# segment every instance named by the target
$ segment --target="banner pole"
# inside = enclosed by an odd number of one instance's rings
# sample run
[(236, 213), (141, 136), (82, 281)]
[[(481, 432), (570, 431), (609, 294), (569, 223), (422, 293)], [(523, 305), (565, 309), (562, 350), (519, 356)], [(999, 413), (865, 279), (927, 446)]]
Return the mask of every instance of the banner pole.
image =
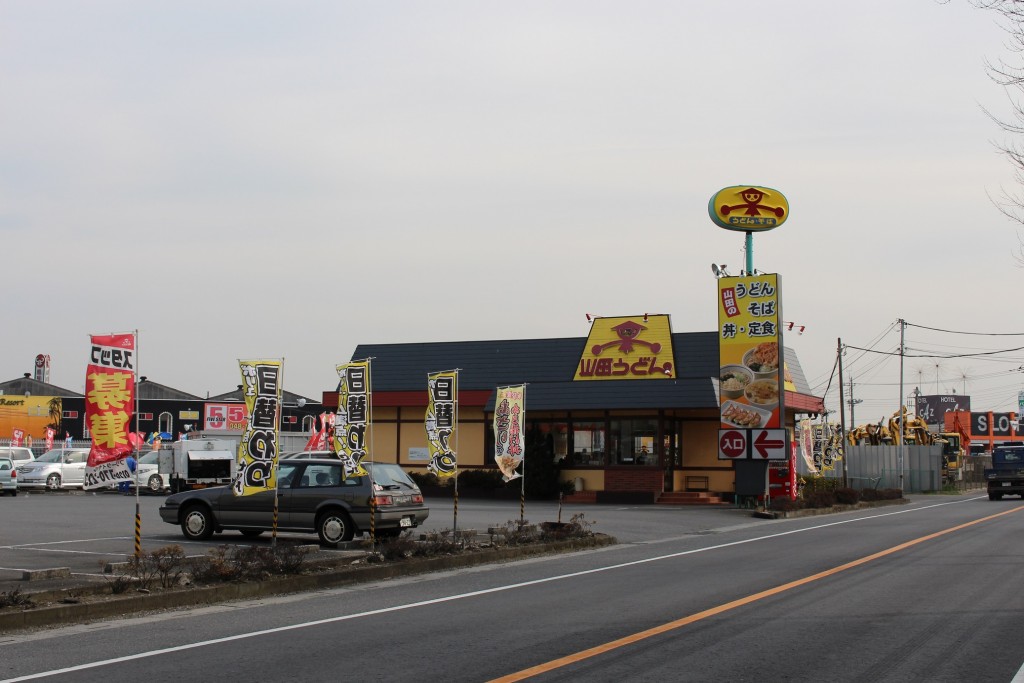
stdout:
[(370, 511), (370, 528), (371, 554), (375, 553), (376, 539), (376, 516), (377, 512), (375, 482), (373, 472), (374, 467), (372, 405), (372, 371), (371, 367), (372, 357), (368, 357), (366, 360), (367, 375), (366, 379), (367, 399), (367, 413), (369, 433), (369, 439), (368, 443), (370, 469), (369, 470), (371, 500)]
[(141, 536), (141, 521), (140, 488), (138, 479), (140, 447), (138, 441), (140, 421), (139, 343), (138, 336), (137, 328), (134, 332), (136, 389), (135, 394), (135, 424), (136, 438), (134, 444), (136, 470), (130, 473), (135, 479), (135, 509), (134, 532), (134, 553), (136, 557), (141, 557), (142, 553)]
[[(522, 444), (523, 449), (522, 466), (521, 496), (520, 505), (520, 529), (525, 525), (525, 473), (526, 461), (525, 434), (521, 434)], [(521, 385), (522, 403), (522, 417), (523, 427), (526, 428), (525, 413), (525, 389), (526, 383)]]
[(458, 476), (459, 472), (458, 463), (458, 455), (459, 447), (458, 443), (459, 437), (459, 423), (458, 416), (459, 412), (458, 385), (459, 369), (455, 369), (456, 387), (456, 391), (454, 397), (454, 415), (455, 443), (455, 472), (453, 513), (454, 517), (453, 526), (453, 532), (457, 532), (458, 528), (457, 524), (458, 516)]
[(284, 388), (283, 390), (284, 367), (285, 358), (282, 356), (278, 384), (276, 418), (275, 448), (272, 463), (272, 467), (275, 485), (273, 503), (272, 537), (272, 541), (271, 545), (272, 551), (276, 551), (278, 530), (279, 504), (279, 481), (278, 472), (279, 450), (281, 430), (282, 407)]

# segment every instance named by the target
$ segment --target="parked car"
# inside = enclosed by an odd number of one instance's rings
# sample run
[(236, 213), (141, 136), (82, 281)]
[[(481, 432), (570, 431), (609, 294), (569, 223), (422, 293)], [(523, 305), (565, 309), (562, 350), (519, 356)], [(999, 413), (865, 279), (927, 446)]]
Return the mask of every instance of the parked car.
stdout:
[(70, 449), (58, 448), (46, 452), (35, 460), (17, 467), (17, 484), (19, 489), (42, 488), (53, 490), (68, 488), (83, 487), (86, 463), (89, 452), (89, 448), (74, 448)]
[[(398, 536), (403, 529), (419, 526), (427, 519), (429, 511), (415, 482), (396, 464), (377, 463), (373, 467), (374, 484), (371, 491), (370, 476), (351, 476), (343, 479), (343, 464), (337, 459), (280, 459), (278, 467), (278, 531), (316, 533), (323, 544), (331, 545), (350, 540), (356, 535), (369, 532), (371, 495), (375, 498), (375, 533), (380, 536)], [(235, 496), (230, 487), (218, 487), (176, 493), (169, 496), (159, 510), (162, 520), (179, 526), (188, 540), (206, 540), (216, 531), (237, 530), (247, 537), (253, 538), (272, 529), (274, 490), (247, 496)]]
[(136, 466), (135, 479), (132, 485), (141, 487), (139, 491), (145, 490), (157, 494), (170, 490), (169, 473), (159, 473), (159, 457), (160, 451), (151, 451), (140, 455)]
[(284, 453), (279, 456), (279, 459), (285, 460), (298, 459), (328, 459), (337, 460), (338, 458), (332, 451), (302, 451), (300, 452), (290, 452)]
[(35, 455), (31, 449), (26, 447), (0, 447), (0, 458), (4, 457), (9, 458), (14, 462), (15, 467), (26, 463), (35, 459)]
[(9, 494), (13, 496), (17, 496), (17, 471), (13, 460), (8, 457), (0, 457), (0, 495), (4, 495)]

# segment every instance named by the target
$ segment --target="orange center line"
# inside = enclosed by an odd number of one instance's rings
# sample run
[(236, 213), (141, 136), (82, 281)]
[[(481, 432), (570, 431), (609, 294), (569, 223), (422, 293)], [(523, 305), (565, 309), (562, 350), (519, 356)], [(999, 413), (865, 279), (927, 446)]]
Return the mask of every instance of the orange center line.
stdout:
[(494, 679), (489, 683), (509, 683), (523, 680), (597, 656), (655, 636), (663, 634), (699, 621), (825, 578), (884, 557), (916, 545), (971, 526), (1022, 510), (1021, 506), (917, 538), (821, 572), (698, 612), (682, 618), (544, 663)]

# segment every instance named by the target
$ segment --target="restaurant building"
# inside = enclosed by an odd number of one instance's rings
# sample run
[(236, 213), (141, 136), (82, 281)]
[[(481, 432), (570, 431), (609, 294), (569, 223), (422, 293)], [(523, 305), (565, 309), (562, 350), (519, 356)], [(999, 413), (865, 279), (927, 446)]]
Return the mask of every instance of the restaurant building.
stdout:
[[(594, 320), (605, 324), (607, 341), (597, 343), (594, 336), (573, 338), (358, 345), (351, 361), (371, 360), (371, 451), (375, 461), (396, 462), (409, 470), (426, 472), (430, 458), (423, 418), (428, 405), (427, 374), (458, 369), (457, 428), (454, 446), (459, 469), (494, 467), (493, 419), (496, 387), (525, 384), (525, 429), (538, 428), (547, 438), (549, 455), (558, 463), (560, 481), (571, 481), (600, 500), (654, 502), (672, 491), (712, 494), (730, 501), (735, 490), (734, 463), (719, 460), (719, 338), (716, 332), (671, 333), (666, 315)], [(797, 419), (822, 412), (822, 399), (812, 395), (795, 352), (785, 347), (785, 425), (792, 429)], [(324, 409), (337, 409), (339, 393), (330, 391), (323, 394)], [(610, 357), (596, 358), (607, 349)]]

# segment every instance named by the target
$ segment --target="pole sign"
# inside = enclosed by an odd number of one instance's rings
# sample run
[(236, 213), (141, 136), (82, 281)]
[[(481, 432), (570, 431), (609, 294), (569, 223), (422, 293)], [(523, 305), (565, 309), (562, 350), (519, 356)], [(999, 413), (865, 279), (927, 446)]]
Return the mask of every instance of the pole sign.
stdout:
[(731, 460), (746, 459), (748, 451), (748, 430), (719, 429), (719, 460)]
[(781, 226), (789, 216), (789, 204), (781, 192), (770, 188), (742, 185), (725, 188), (716, 193), (709, 202), (708, 211), (713, 222), (724, 229), (745, 232), (763, 232)]
[(719, 460), (745, 460), (749, 459), (774, 461), (779, 460), (785, 461), (789, 458), (790, 444), (787, 429), (719, 429)]
[(754, 429), (758, 428), (777, 429), (784, 427), (784, 360), (780, 319), (780, 277), (776, 274), (760, 274), (746, 277), (723, 277), (718, 280), (718, 304), (720, 368), (719, 385), (721, 428)]

